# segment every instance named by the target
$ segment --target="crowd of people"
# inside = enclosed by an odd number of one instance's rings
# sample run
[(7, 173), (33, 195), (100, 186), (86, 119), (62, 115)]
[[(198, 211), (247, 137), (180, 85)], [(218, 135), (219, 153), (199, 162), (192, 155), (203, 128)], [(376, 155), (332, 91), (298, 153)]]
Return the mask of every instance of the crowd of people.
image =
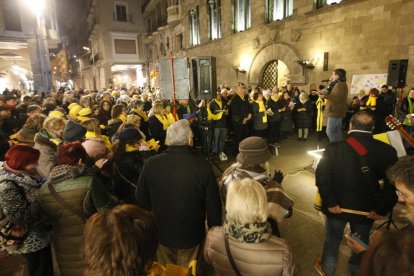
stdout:
[[(372, 133), (385, 131), (384, 118), (393, 112), (396, 104), (393, 92), (384, 86), (381, 92), (372, 88), (368, 97), (353, 97), (351, 106), (347, 105), (348, 90), (345, 70), (338, 69), (333, 72), (329, 85), (307, 93), (289, 84), (281, 89), (275, 86), (270, 90), (247, 87), (241, 83), (232, 88), (219, 87), (214, 99), (197, 101), (191, 99), (161, 100), (158, 90), (136, 88), (95, 91), (62, 91), (41, 95), (21, 95), (19, 91), (4, 91), (0, 99), (0, 244), (4, 254), (19, 254), (27, 258), (30, 275), (53, 275), (51, 246), (54, 250), (55, 262), (61, 275), (168, 275), (169, 270), (181, 270), (185, 273), (204, 275), (209, 263), (219, 275), (296, 275), (297, 271), (288, 241), (281, 239), (278, 224), (292, 214), (294, 201), (282, 188), (283, 175), (280, 171), (270, 172), (268, 162), (271, 157), (269, 146), (275, 146), (293, 134), (300, 141), (307, 141), (311, 132), (317, 132), (320, 140), (327, 136), (330, 142), (316, 172), (316, 181), (322, 200), (322, 211), (327, 215), (325, 247), (317, 270), (326, 275), (334, 275), (339, 245), (346, 222), (367, 243), (373, 221), (386, 215), (397, 202), (396, 185), (399, 197), (411, 205), (414, 192), (412, 174), (413, 159), (398, 162), (394, 148), (372, 139)], [(412, 132), (414, 92), (413, 88), (397, 109), (404, 126)], [(235, 161), (218, 180), (205, 156), (217, 155), (223, 162), (229, 153), (235, 157)], [(369, 248), (363, 263), (364, 271), (375, 271), (376, 255), (388, 245), (379, 243)], [(359, 192), (355, 183), (364, 183), (367, 177), (360, 169), (370, 167), (376, 183)], [(357, 140), (357, 148), (366, 150), (369, 157), (359, 158), (348, 142), (350, 138)], [(364, 218), (343, 214), (343, 207), (369, 213)], [(353, 256), (350, 270), (356, 273), (359, 263)], [(401, 175), (394, 173), (387, 178), (384, 172), (393, 166)], [(342, 142), (342, 133), (349, 123), (350, 127), (347, 140)], [(395, 237), (391, 234), (383, 238), (390, 243)], [(411, 169), (397, 169), (408, 164)], [(379, 179), (383, 182), (382, 188), (377, 187)], [(382, 205), (376, 201), (377, 196), (383, 200)], [(230, 139), (231, 149), (225, 147)]]

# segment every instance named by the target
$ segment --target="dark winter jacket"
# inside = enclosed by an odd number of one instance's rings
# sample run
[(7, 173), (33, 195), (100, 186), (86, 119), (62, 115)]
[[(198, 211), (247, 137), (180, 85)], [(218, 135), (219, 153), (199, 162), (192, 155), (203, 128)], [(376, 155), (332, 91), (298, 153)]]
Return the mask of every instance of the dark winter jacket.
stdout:
[[(312, 108), (311, 103), (308, 99), (305, 103), (303, 103), (299, 101), (296, 104), (294, 108), (295, 116), (294, 114), (295, 122), (295, 127), (298, 128), (310, 128), (312, 123)], [(300, 109), (305, 107), (306, 111), (303, 111), (299, 112), (298, 109)]]
[(280, 111), (279, 113), (279, 109), (282, 109), (285, 105), (285, 99), (282, 97), (276, 101), (275, 100), (271, 98), (266, 102), (267, 108), (270, 108), (274, 115), (268, 115), (268, 122), (270, 123), (274, 122), (278, 122), (282, 120), (282, 117)]
[(372, 221), (364, 216), (344, 213), (338, 214), (332, 214), (326, 209), (338, 205), (342, 208), (367, 212), (374, 211), (381, 215), (385, 215), (391, 211), (397, 200), (395, 189), (386, 178), (386, 170), (398, 160), (396, 151), (393, 147), (389, 145), (374, 139), (371, 133), (352, 132), (348, 135), (355, 138), (368, 150), (367, 159), (368, 167), (378, 180), (384, 180), (383, 188), (379, 192), (379, 182), (368, 182), (366, 176), (362, 173), (359, 156), (353, 148), (345, 141), (337, 142), (328, 144), (321, 160), (316, 170), (316, 184), (322, 199), (322, 211), (329, 217), (352, 222), (371, 225)]
[(114, 191), (115, 195), (121, 202), (128, 203), (137, 203), (134, 194), (136, 189), (143, 164), (144, 160), (139, 150), (135, 151), (123, 153), (120, 159), (115, 161), (115, 182)]
[(231, 110), (232, 122), (233, 126), (239, 126), (243, 124), (243, 120), (247, 117), (250, 112), (251, 115), (251, 107), (248, 100), (248, 96), (246, 95), (245, 95), (243, 100), (239, 95), (236, 94), (232, 99), (231, 104)]
[(221, 225), (221, 204), (217, 182), (210, 164), (203, 158), (197, 155), (187, 146), (170, 146), (166, 151), (145, 161), (136, 193), (138, 204), (145, 209), (153, 211), (157, 218), (158, 224), (160, 243), (165, 246), (182, 249), (188, 249), (200, 244), (205, 237), (205, 224), (206, 218), (208, 227)]

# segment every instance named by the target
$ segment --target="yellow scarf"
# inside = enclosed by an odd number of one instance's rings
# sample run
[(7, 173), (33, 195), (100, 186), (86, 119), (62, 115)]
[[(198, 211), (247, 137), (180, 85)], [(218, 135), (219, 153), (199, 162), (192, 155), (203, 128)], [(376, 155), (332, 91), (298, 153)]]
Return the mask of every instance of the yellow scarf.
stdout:
[(169, 125), (168, 121), (166, 117), (158, 114), (154, 114), (155, 116), (163, 126), (163, 129), (166, 130), (167, 130)]
[(171, 113), (167, 113), (169, 114), (165, 113), (167, 114), (165, 115), (168, 121), (169, 126), (175, 123), (176, 121), (173, 114)]
[(109, 138), (106, 136), (102, 135), (98, 135), (94, 132), (90, 131), (87, 131), (85, 135), (85, 138), (98, 138), (103, 140), (104, 144), (107, 149), (112, 149), (112, 145)]
[(366, 106), (369, 107), (376, 107), (376, 105), (377, 97), (373, 96), (370, 95), (368, 101), (366, 102)]
[(259, 105), (259, 112), (261, 113), (263, 112), (264, 114), (262, 118), (262, 122), (265, 123), (267, 123), (267, 118), (266, 109), (263, 101), (256, 100), (255, 102)]
[(123, 114), (121, 114), (118, 118), (124, 123), (127, 121), (127, 116)]
[(137, 114), (138, 114), (146, 123), (149, 119), (147, 115), (143, 110), (137, 109), (132, 109), (131, 111), (136, 113)]
[(131, 145), (127, 144), (125, 150), (125, 152), (132, 152), (141, 150), (138, 148), (140, 147), (138, 147)]
[[(210, 106), (209, 104), (207, 108), (208, 116), (208, 120), (218, 121), (219, 120), (222, 118), (224, 111), (222, 111), (216, 114), (213, 114), (211, 111)], [(219, 107), (221, 111), (222, 109), (222, 101), (220, 100), (214, 99), (214, 100), (217, 104)]]
[(316, 103), (317, 111), (317, 124), (316, 131), (320, 132), (321, 130), (322, 132), (323, 122), (323, 106), (325, 105), (326, 101), (325, 99), (321, 98), (319, 98)]

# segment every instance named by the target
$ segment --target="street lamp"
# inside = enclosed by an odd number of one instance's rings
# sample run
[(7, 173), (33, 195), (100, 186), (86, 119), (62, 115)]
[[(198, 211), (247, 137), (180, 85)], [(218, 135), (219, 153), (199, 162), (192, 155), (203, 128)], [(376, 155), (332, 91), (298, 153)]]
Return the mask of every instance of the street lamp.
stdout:
[(42, 16), (44, 9), (45, 5), (45, 1), (43, 0), (24, 0), (24, 1), (28, 8), (32, 10), (32, 11), (36, 16), (38, 19), (41, 15)]

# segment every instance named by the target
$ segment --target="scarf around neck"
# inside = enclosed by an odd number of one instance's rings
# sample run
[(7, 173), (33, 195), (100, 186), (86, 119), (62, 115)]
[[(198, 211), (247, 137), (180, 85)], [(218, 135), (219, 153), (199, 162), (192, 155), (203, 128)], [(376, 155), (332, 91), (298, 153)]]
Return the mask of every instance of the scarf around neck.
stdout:
[(243, 243), (260, 243), (266, 241), (271, 237), (272, 233), (272, 229), (270, 224), (266, 222), (260, 223), (261, 222), (253, 223), (243, 224), (238, 224), (234, 222), (230, 222), (226, 219), (223, 224), (224, 233), (228, 234), (230, 239)]
[(167, 118), (165, 116), (158, 114), (154, 114), (155, 116), (163, 126), (163, 129), (166, 130), (167, 130), (169, 125), (168, 122)]

